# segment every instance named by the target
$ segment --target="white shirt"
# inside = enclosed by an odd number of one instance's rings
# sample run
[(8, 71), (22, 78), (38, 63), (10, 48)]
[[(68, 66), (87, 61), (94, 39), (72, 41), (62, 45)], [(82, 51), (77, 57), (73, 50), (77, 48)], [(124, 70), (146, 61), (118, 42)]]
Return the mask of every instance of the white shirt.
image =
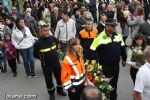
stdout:
[(150, 65), (147, 61), (139, 70), (136, 76), (136, 80), (134, 90), (141, 93), (142, 97), (142, 100), (150, 100)]
[(62, 19), (58, 21), (55, 32), (54, 36), (60, 41), (66, 43), (68, 42), (70, 38), (75, 38), (76, 33), (76, 29), (75, 22), (74, 20), (69, 18), (70, 19), (66, 22), (65, 23)]
[(131, 61), (133, 52), (131, 49), (129, 49), (127, 55), (127, 64), (132, 66), (136, 65), (136, 62)]

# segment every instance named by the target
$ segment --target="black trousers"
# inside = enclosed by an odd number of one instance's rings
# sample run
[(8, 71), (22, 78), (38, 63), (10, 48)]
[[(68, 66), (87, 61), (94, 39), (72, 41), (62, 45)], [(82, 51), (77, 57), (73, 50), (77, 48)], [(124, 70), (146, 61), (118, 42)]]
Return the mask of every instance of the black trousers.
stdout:
[(82, 85), (74, 87), (76, 92), (71, 92), (73, 91), (69, 90), (68, 91), (69, 100), (80, 100), (80, 97), (82, 92), (84, 88), (84, 87), (85, 86)]
[(150, 4), (145, 4), (144, 7), (145, 19), (146, 20), (147, 20), (150, 13)]
[(119, 74), (119, 64), (117, 65), (112, 65), (110, 66), (102, 65), (103, 67), (102, 66), (103, 73), (106, 77), (111, 78), (113, 79), (110, 81), (110, 85), (115, 89), (111, 92), (110, 96), (110, 100), (117, 100), (117, 86)]
[(61, 49), (64, 54), (66, 53), (67, 43), (65, 43), (59, 42), (60, 49)]
[(17, 71), (17, 68), (16, 59), (10, 59), (12, 60), (8, 60), (8, 64), (11, 69), (12, 73), (17, 73), (16, 69)]
[(17, 62), (20, 62), (20, 53), (18, 49), (17, 50)]
[(53, 74), (54, 72), (54, 77), (56, 78), (57, 86), (57, 91), (61, 91), (63, 89), (61, 81), (61, 67), (59, 62), (57, 63), (55, 63), (51, 65), (43, 66), (42, 67), (43, 73), (45, 78), (47, 89), (47, 90), (49, 94), (50, 95), (55, 93), (55, 87), (53, 83), (52, 73)]
[(130, 74), (134, 84), (135, 84), (136, 75), (138, 71), (138, 69), (131, 67), (130, 70)]

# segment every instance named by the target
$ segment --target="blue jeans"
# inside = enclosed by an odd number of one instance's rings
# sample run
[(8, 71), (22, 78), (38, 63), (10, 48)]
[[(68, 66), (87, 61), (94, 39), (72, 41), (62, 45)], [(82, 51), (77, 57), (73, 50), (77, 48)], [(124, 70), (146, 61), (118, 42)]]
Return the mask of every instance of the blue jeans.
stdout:
[(35, 68), (34, 60), (33, 51), (33, 47), (32, 47), (25, 49), (21, 49), (19, 50), (21, 55), (22, 56), (25, 69), (26, 74), (29, 75), (35, 75), (35, 70), (34, 72)]

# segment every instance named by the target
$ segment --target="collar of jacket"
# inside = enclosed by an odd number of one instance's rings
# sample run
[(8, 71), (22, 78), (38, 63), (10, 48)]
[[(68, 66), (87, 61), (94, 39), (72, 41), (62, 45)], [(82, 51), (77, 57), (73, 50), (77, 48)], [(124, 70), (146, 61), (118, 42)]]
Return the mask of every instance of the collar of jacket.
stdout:
[(85, 28), (85, 29), (87, 32), (91, 32), (93, 29), (92, 27), (90, 31), (89, 30)]
[(104, 24), (101, 20), (100, 23), (104, 26), (105, 26), (105, 22)]
[(67, 51), (66, 56), (69, 56), (72, 60), (74, 63), (75, 61), (80, 59), (81, 56), (82, 58), (82, 54), (79, 52), (77, 52), (77, 53), (79, 57), (77, 58), (68, 52)]
[[(118, 34), (115, 32), (113, 32), (112, 35), (112, 37)], [(104, 30), (107, 36), (110, 37), (110, 36), (107, 31), (106, 33), (106, 30)]]
[[(15, 28), (17, 32), (22, 31), (16, 27)], [(24, 29), (26, 32), (26, 28), (27, 28), (25, 25)]]

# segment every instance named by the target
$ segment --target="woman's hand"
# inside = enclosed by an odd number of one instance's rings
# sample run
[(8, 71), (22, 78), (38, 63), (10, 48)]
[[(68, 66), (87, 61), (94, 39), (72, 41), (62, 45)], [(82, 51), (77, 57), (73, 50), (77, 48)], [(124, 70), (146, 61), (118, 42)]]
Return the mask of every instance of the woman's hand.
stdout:
[(87, 86), (89, 84), (86, 82), (84, 82), (84, 86)]
[(138, 69), (139, 69), (137, 66), (137, 64), (138, 63), (134, 62), (131, 67)]
[(71, 92), (75, 93), (76, 91), (74, 87), (73, 89), (72, 87)]

